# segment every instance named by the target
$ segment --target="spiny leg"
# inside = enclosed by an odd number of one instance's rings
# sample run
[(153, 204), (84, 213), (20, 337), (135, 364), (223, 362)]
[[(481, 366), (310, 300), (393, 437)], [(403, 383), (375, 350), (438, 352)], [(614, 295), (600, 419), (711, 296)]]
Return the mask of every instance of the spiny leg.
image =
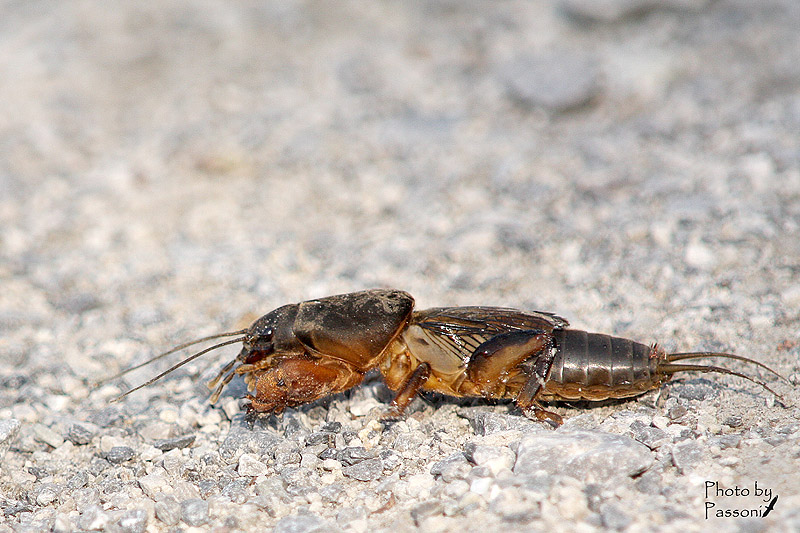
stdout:
[[(213, 404), (217, 402), (221, 394), (224, 389), (236, 375), (236, 373), (232, 371), (233, 372), (229, 372), (214, 390), (210, 397), (210, 402)], [(211, 388), (214, 385), (209, 384)]]
[(554, 358), (553, 350), (547, 350), (542, 350), (536, 358), (528, 371), (529, 378), (516, 398), (515, 403), (523, 412), (529, 418), (534, 418), (540, 421), (545, 421), (550, 420), (557, 426), (563, 425), (563, 418), (556, 413), (544, 409), (535, 399), (543, 388), (550, 371)]

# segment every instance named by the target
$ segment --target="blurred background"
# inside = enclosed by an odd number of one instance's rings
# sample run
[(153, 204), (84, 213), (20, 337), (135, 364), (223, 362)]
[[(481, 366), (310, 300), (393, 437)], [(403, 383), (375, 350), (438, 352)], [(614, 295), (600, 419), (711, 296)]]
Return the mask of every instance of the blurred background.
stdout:
[(283, 303), (371, 287), (398, 287), (414, 294), (420, 307), (467, 304), (504, 305), (557, 312), (581, 327), (693, 347), (702, 340), (768, 346), (798, 337), (800, 253), (800, 61), (800, 5), (795, 0), (490, 2), (204, 2), (5, 2), (0, 21), (0, 361), (6, 376), (19, 372), (95, 376), (174, 341), (237, 327)]

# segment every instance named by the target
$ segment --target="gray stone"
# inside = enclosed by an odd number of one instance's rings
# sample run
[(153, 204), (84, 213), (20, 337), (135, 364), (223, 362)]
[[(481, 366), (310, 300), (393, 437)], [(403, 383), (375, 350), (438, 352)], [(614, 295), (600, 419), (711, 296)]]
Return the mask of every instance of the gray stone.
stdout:
[(205, 524), (208, 520), (208, 515), (209, 507), (207, 502), (198, 498), (191, 498), (193, 499), (184, 500), (180, 506), (182, 519), (187, 525), (194, 526), (199, 526)]
[(36, 503), (41, 506), (46, 506), (55, 501), (63, 488), (55, 484), (51, 483), (44, 483), (39, 488), (35, 498)]
[(41, 424), (33, 424), (33, 430), (36, 440), (44, 443), (54, 448), (60, 447), (64, 440), (61, 435), (50, 428)]
[(642, 422), (637, 420), (630, 424), (630, 428), (634, 439), (645, 445), (652, 450), (655, 450), (664, 445), (672, 442), (672, 438), (664, 431), (650, 425), (646, 425)]
[(225, 485), (221, 492), (222, 495), (228, 497), (233, 503), (242, 504), (246, 502), (248, 498), (248, 489), (251, 483), (251, 479), (235, 479)]
[(383, 464), (380, 458), (373, 458), (364, 460), (350, 466), (345, 466), (342, 470), (342, 475), (361, 481), (371, 481), (380, 477), (383, 471)]
[(523, 416), (497, 413), (488, 410), (484, 407), (465, 407), (457, 410), (458, 415), (467, 419), (472, 427), (476, 435), (483, 436), (510, 430), (518, 430), (523, 432), (536, 431), (547, 431), (543, 424), (529, 420)]
[(596, 59), (583, 54), (578, 54), (565, 50), (536, 55), (527, 55), (521, 56), (504, 65), (500, 75), (510, 96), (515, 100), (527, 106), (541, 107), (554, 112), (565, 112), (585, 106), (601, 93), (600, 74)]
[(89, 418), (90, 422), (102, 428), (105, 428), (119, 425), (124, 422), (124, 417), (119, 408), (115, 406), (109, 406), (92, 414)]
[(89, 481), (89, 475), (86, 471), (82, 470), (77, 472), (68, 480), (66, 485), (69, 489), (73, 490), (81, 488), (87, 485)]
[(542, 471), (551, 474), (563, 474), (589, 482), (603, 482), (619, 476), (634, 476), (643, 472), (653, 463), (653, 455), (646, 446), (627, 437), (600, 432), (580, 431), (527, 435), (520, 441), (517, 451), (517, 457), (514, 467), (514, 472), (521, 475), (530, 475)]
[(468, 443), (465, 449), (465, 454), (468, 460), (478, 466), (486, 466), (495, 474), (503, 469), (510, 469), (514, 466), (515, 456), (514, 452), (507, 447), (499, 446), (494, 446), (478, 445), (474, 443)]
[(135, 453), (133, 449), (127, 446), (115, 446), (110, 449), (105, 455), (106, 460), (113, 464), (120, 464), (130, 460), (134, 457)]
[(703, 447), (695, 441), (688, 441), (679, 443), (674, 445), (671, 451), (673, 463), (681, 473), (685, 473), (690, 470), (698, 463), (702, 460), (704, 453)]
[(347, 447), (338, 454), (336, 458), (338, 460), (347, 466), (353, 465), (365, 460), (373, 458), (375, 454), (362, 447)]
[(429, 500), (417, 505), (411, 509), (410, 513), (415, 525), (419, 526), (424, 519), (442, 514), (443, 508), (441, 502), (434, 500)]
[(611, 503), (604, 503), (600, 505), (599, 511), (602, 523), (606, 528), (619, 531), (624, 529), (631, 523), (632, 518), (616, 505)]
[(110, 520), (108, 516), (98, 505), (93, 505), (84, 509), (78, 520), (78, 524), (81, 529), (88, 530), (101, 530), (105, 528)]
[(90, 442), (96, 433), (92, 431), (85, 426), (80, 424), (72, 424), (67, 431), (67, 439), (76, 445), (85, 445)]
[(437, 462), (432, 465), (430, 469), (430, 474), (441, 477), (444, 482), (448, 483), (457, 479), (465, 479), (472, 469), (464, 453), (459, 452), (449, 456), (443, 460)]
[(133, 509), (125, 512), (117, 522), (120, 531), (127, 533), (143, 533), (146, 529), (148, 520), (147, 511), (143, 509)]
[(675, 396), (686, 399), (691, 400), (701, 401), (714, 396), (718, 386), (710, 381), (702, 378), (683, 382), (679, 382), (673, 386), (672, 391)]
[[(233, 425), (219, 449), (220, 458), (229, 463), (236, 462), (242, 453), (252, 453), (262, 456), (270, 454), (284, 441), (281, 437), (270, 431), (260, 430), (253, 430), (241, 425)], [(296, 444), (292, 444), (296, 449)]]
[(708, 438), (708, 442), (709, 446), (718, 446), (720, 449), (737, 448), (741, 442), (742, 438), (741, 435), (735, 434), (731, 434), (727, 435), (719, 435)]
[(168, 451), (174, 449), (185, 448), (191, 445), (196, 440), (196, 435), (193, 434), (183, 435), (183, 436), (165, 439), (160, 439), (153, 442), (154, 447), (163, 451)]
[(163, 496), (161, 500), (156, 502), (154, 506), (155, 514), (158, 519), (166, 525), (171, 526), (176, 525), (179, 521), (181, 517), (181, 506), (173, 496), (166, 495), (168, 496)]

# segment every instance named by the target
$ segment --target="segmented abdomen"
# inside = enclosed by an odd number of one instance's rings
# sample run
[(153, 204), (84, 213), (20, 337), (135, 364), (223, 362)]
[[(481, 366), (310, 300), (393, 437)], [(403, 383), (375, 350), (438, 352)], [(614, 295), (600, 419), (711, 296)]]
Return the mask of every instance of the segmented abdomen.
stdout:
[(588, 400), (592, 401), (635, 396), (657, 387), (670, 376), (660, 376), (657, 371), (659, 351), (653, 347), (622, 338), (578, 330), (561, 329), (553, 331), (554, 360), (547, 381), (537, 397), (542, 400)]

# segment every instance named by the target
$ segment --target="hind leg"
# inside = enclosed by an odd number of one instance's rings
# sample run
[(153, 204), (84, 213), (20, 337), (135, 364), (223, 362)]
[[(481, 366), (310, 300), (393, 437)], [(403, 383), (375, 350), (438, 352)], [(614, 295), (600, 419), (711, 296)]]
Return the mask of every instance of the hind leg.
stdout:
[(479, 346), (471, 356), (466, 371), (468, 380), (475, 385), (483, 396), (489, 398), (498, 396), (514, 373), (518, 374), (520, 364), (537, 354), (547, 352), (551, 342), (551, 335), (541, 330), (530, 330), (528, 331), (515, 331), (496, 335)]
[(544, 409), (536, 399), (539, 393), (543, 388), (553, 362), (553, 355), (550, 350), (546, 350), (537, 356), (528, 369), (528, 379), (523, 387), (515, 399), (516, 404), (528, 418), (535, 419), (542, 421), (551, 421), (557, 426), (563, 425), (563, 418), (556, 413)]

